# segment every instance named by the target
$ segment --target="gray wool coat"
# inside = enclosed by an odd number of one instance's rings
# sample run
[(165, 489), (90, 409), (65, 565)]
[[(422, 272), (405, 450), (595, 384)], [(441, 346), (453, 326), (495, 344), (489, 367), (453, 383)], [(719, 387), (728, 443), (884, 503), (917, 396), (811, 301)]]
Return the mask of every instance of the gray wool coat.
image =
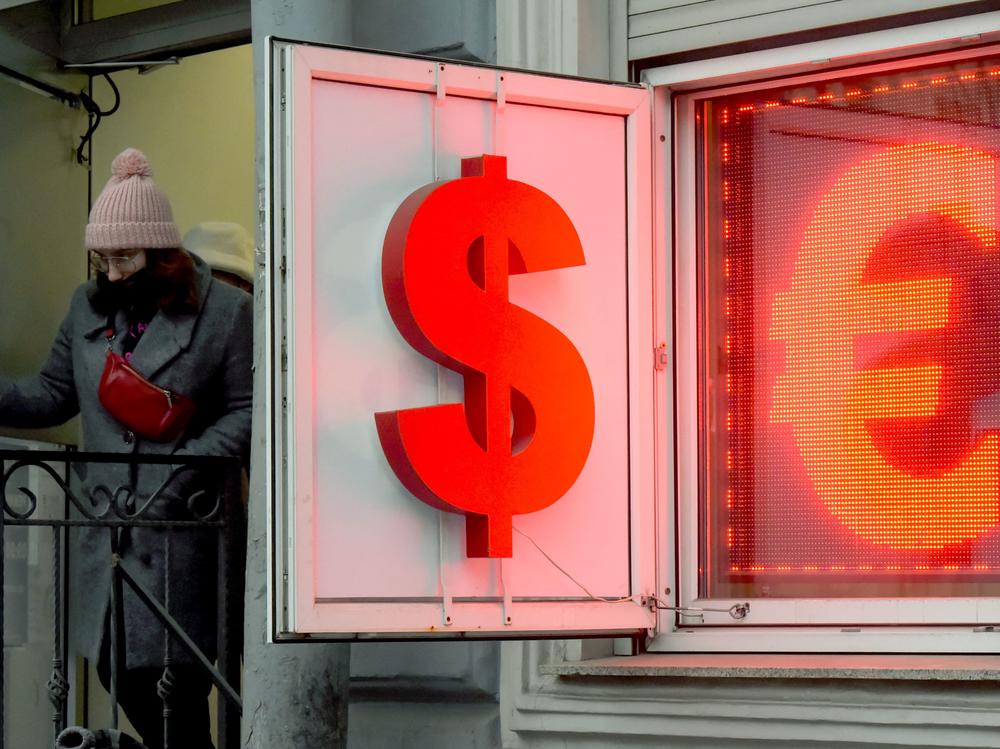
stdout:
[[(171, 316), (158, 310), (134, 349), (131, 364), (149, 380), (166, 389), (193, 397), (198, 411), (183, 434), (171, 442), (155, 442), (138, 437), (108, 414), (98, 400), (98, 385), (105, 365), (107, 317), (97, 313), (88, 301), (96, 282), (85, 283), (76, 290), (48, 358), (38, 375), (17, 382), (0, 376), (0, 424), (22, 427), (53, 426), (81, 414), (83, 450), (120, 453), (248, 456), (250, 434), (252, 386), (252, 299), (247, 293), (213, 279), (206, 264), (196, 256), (198, 312)], [(188, 530), (172, 532), (170, 570), (164, 562), (164, 530), (133, 527), (123, 534), (122, 565), (162, 602), (168, 577), (170, 581), (170, 612), (211, 660), (215, 654), (217, 582), (216, 534), (212, 531)], [(110, 534), (106, 528), (84, 528), (71, 532), (71, 564), (70, 639), (75, 652), (96, 659), (104, 632), (110, 592)], [(124, 607), (126, 667), (163, 666), (164, 629), (126, 585)], [(140, 504), (164, 482), (172, 466), (141, 466), (132, 476), (127, 465), (87, 464), (73, 482), (78, 495), (101, 496), (101, 485), (111, 491), (134, 482)], [(164, 490), (148, 518), (188, 519), (184, 499), (199, 484), (198, 477), (184, 474)], [(116, 336), (112, 345), (119, 354), (127, 323), (120, 311), (115, 320)], [(180, 646), (173, 646), (174, 663), (191, 662)]]

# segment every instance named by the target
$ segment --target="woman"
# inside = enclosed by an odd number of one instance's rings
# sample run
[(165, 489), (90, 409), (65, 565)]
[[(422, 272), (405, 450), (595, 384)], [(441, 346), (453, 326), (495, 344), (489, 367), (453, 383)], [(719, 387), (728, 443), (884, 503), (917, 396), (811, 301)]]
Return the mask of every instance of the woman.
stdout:
[[(155, 186), (146, 156), (129, 148), (114, 159), (111, 178), (92, 207), (84, 242), (97, 277), (77, 289), (45, 365), (37, 376), (16, 382), (0, 378), (0, 424), (24, 427), (51, 426), (81, 415), (83, 449), (90, 451), (149, 454), (248, 456), (251, 418), (252, 302), (247, 293), (213, 279), (205, 263), (180, 249), (180, 237), (166, 196)], [(120, 539), (122, 566), (162, 602), (169, 577), (170, 612), (211, 660), (215, 654), (217, 590), (216, 551), (212, 531), (172, 531), (169, 570), (165, 559), (164, 530), (131, 527)], [(118, 684), (119, 703), (150, 749), (162, 746), (162, 705), (155, 686), (163, 671), (164, 629), (127, 586), (123, 603), (125, 663)], [(75, 535), (71, 570), (75, 591), (86, 598), (72, 606), (72, 638), (81, 653), (96, 660), (102, 681), (108, 686), (110, 653), (109, 625), (110, 559), (109, 531), (90, 527)], [(138, 429), (128, 408), (121, 410), (121, 387), (101, 387), (110, 350), (157, 387), (193, 400), (194, 413), (172, 431), (152, 433)], [(179, 646), (172, 649), (174, 683), (169, 741), (174, 748), (197, 749), (211, 747), (207, 701), (210, 682)], [(165, 482), (172, 466), (88, 464), (80, 493), (103, 505), (118, 486), (132, 486), (139, 506)], [(200, 482), (188, 472), (170, 482), (144, 517), (179, 519), (188, 517), (186, 499)]]

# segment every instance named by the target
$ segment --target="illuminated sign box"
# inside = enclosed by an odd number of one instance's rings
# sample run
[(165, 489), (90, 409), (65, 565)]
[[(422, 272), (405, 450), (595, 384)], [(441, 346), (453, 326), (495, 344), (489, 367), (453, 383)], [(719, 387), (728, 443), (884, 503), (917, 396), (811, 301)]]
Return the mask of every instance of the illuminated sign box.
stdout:
[(362, 633), (491, 636), (557, 632), (637, 632), (656, 620), (646, 598), (653, 589), (652, 409), (642, 405), (654, 390), (648, 98), (646, 90), (334, 49), (284, 45), (277, 52), (277, 84), (285, 106), (274, 113), (273, 200), (285, 223), (271, 250), (274, 268), (286, 268), (274, 281), (272, 403), (286, 405), (275, 412), (276, 554), (279, 567), (274, 626), (278, 633), (348, 637)]
[(998, 136), (993, 102), (1000, 88), (1000, 59), (978, 59), (738, 93), (701, 102), (705, 137), (699, 165), (707, 186), (699, 211), (707, 232), (700, 252), (702, 369), (704, 552), (700, 594), (708, 597), (926, 596), (990, 594), (981, 584), (993, 582), (1000, 564), (1000, 505), (997, 492), (1000, 419), (1000, 264), (996, 217)]
[[(935, 598), (950, 597), (943, 622), (987, 621), (998, 599), (1000, 410), (1000, 246), (997, 241), (997, 94), (1000, 60), (969, 56), (698, 92), (677, 98), (677, 123), (666, 91), (656, 91), (654, 113), (643, 89), (333, 49), (278, 45), (273, 126), (270, 401), (273, 405), (274, 628), (278, 636), (502, 636), (636, 632), (660, 623), (749, 624), (923, 624)], [(686, 617), (655, 615), (656, 604), (707, 607)], [(731, 604), (751, 601), (750, 616), (733, 618)], [(677, 159), (677, 192), (665, 185)]]

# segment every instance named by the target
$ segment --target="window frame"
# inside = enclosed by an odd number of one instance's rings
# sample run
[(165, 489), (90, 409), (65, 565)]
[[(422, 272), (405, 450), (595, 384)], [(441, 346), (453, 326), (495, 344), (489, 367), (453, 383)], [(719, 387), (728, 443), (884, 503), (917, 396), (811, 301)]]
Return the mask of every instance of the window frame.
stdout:
[(75, 3), (64, 3), (60, 12), (60, 57), (64, 62), (84, 64), (95, 60), (104, 61), (158, 59), (171, 55), (192, 54), (251, 43), (251, 17), (249, 4), (244, 0), (185, 0), (95, 20), (74, 22)]
[[(660, 610), (657, 633), (648, 643), (649, 651), (753, 652), (995, 652), (997, 643), (991, 623), (1000, 621), (1000, 598), (846, 598), (750, 599), (750, 614), (738, 621), (725, 611), (743, 600), (698, 598), (699, 426), (698, 383), (698, 285), (695, 111), (699, 100), (785, 84), (789, 80), (804, 84), (840, 76), (873, 74), (927, 63), (941, 63), (999, 53), (1000, 13), (990, 13), (956, 20), (851, 37), (651, 70), (645, 76), (654, 87), (654, 132), (665, 136), (655, 162), (657, 206), (664, 216), (663, 229), (655, 232), (668, 249), (673, 244), (673, 263), (668, 263), (667, 291), (673, 293), (673, 306), (668, 311), (668, 327), (673, 327), (673, 411), (664, 417), (673, 424), (672, 447), (660, 455), (671, 468), (673, 485), (661, 486), (661, 530), (664, 540), (658, 571), (662, 590), (670, 590), (669, 603), (681, 610)], [(910, 30), (910, 45), (899, 44)]]

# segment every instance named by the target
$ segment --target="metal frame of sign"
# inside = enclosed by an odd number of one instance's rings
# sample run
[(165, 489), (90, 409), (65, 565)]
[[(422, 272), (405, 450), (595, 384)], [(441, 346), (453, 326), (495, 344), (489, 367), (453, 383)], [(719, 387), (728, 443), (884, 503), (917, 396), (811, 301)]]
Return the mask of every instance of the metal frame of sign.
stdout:
[(675, 164), (675, 183), (662, 193), (670, 209), (665, 230), (675, 240), (674, 277), (675, 309), (671, 312), (676, 338), (676, 504), (679, 532), (666, 536), (666, 553), (659, 558), (660, 581), (674, 590), (672, 604), (691, 612), (689, 616), (662, 609), (655, 636), (646, 645), (651, 652), (995, 652), (996, 645), (983, 639), (984, 624), (998, 620), (1000, 601), (995, 598), (820, 598), (750, 599), (750, 615), (737, 621), (727, 613), (730, 607), (747, 599), (699, 598), (697, 537), (698, 509), (698, 454), (696, 302), (696, 249), (694, 197), (694, 103), (701, 98), (760, 88), (791, 79), (804, 84), (831, 78), (837, 74), (871, 74), (911, 66), (922, 57), (939, 62), (996, 53), (995, 45), (953, 50), (954, 39), (973, 37), (996, 43), (1000, 12), (908, 27), (645, 71), (645, 78), (654, 88), (654, 126), (673, 146), (657, 156), (656, 175)]
[[(659, 522), (657, 501), (669, 479), (657, 464), (666, 432), (667, 371), (659, 359), (665, 356), (666, 298), (655, 290), (666, 289), (666, 249), (653, 239), (654, 223), (651, 114), (649, 89), (441, 61), (271, 40), (267, 68), (269, 97), (264, 136), (269, 148), (264, 204), (268, 230), (266, 238), (266, 419), (270, 448), (265, 470), (270, 494), (269, 535), (271, 633), (276, 639), (427, 638), (513, 638), (650, 632), (655, 623), (656, 567)], [(315, 455), (310, 442), (315, 411), (308, 387), (298, 387), (295, 379), (313, 372), (311, 319), (296, 310), (307, 308), (313, 293), (310, 249), (313, 220), (311, 200), (312, 174), (311, 89), (318, 80), (479, 100), (621, 116), (625, 121), (628, 336), (628, 561), (630, 594), (626, 599), (498, 596), (478, 598), (378, 600), (350, 598), (332, 600), (315, 595), (316, 551), (319, 542), (313, 532), (313, 488), (296, 477), (313, 476)]]

